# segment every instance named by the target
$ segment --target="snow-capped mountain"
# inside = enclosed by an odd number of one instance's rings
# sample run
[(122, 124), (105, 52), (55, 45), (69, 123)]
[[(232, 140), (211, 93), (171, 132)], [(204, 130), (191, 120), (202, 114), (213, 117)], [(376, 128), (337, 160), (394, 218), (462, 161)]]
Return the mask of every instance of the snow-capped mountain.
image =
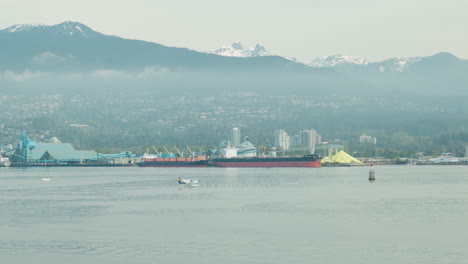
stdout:
[[(81, 70), (89, 71), (103, 69), (136, 70), (148, 67), (158, 67), (170, 69), (214, 69), (218, 70), (227, 69), (255, 70), (278, 69), (292, 71), (296, 70), (314, 72), (315, 69), (308, 68), (304, 65), (276, 56), (260, 56), (267, 54), (263, 46), (259, 45), (246, 51), (246, 55), (255, 57), (247, 60), (240, 60), (234, 57), (218, 56), (184, 48), (171, 47), (152, 42), (127, 39), (99, 33), (80, 23), (67, 21), (56, 25), (14, 25), (0, 31), (0, 72), (13, 70), (18, 71), (35, 69), (43, 71), (72, 71)], [(244, 49), (238, 46), (233, 45), (237, 50)]]
[(230, 46), (224, 46), (224, 47), (208, 52), (210, 53), (222, 56), (233, 57), (252, 57), (271, 56), (271, 55), (265, 48), (262, 44), (256, 44), (256, 46), (245, 49), (240, 42), (235, 42)]
[[(0, 42), (2, 46), (0, 50), (0, 70), (18, 70), (34, 68), (46, 69), (71, 69), (120, 68), (133, 69), (154, 65), (162, 67), (187, 68), (198, 68), (202, 66), (211, 69), (226, 68), (254, 69), (269, 68), (316, 72), (332, 71), (363, 75), (368, 74), (377, 74), (397, 72), (409, 72), (414, 73), (424, 71), (441, 72), (460, 68), (467, 69), (468, 61), (460, 59), (449, 53), (441, 53), (426, 57), (393, 58), (377, 62), (369, 62), (366, 58), (338, 55), (314, 58), (311, 62), (305, 63), (290, 57), (282, 57), (270, 54), (261, 43), (253, 47), (244, 48), (240, 42), (209, 52), (220, 56), (215, 56), (202, 52), (181, 48), (168, 47), (160, 44), (144, 41), (130, 40), (98, 33), (85, 25), (75, 22), (67, 21), (59, 24), (50, 26), (41, 24), (24, 24), (14, 25), (0, 31)], [(248, 60), (240, 60), (233, 57), (252, 57)], [(332, 68), (330, 69), (316, 69), (318, 68)]]
[(41, 24), (19, 24), (13, 25), (1, 31), (13, 33), (30, 32), (52, 32), (56, 34), (75, 36), (80, 36), (88, 38), (92, 35), (97, 33), (85, 25), (81, 24), (81, 23), (69, 21), (66, 21), (59, 24), (53, 25), (52, 26)]
[(422, 57), (415, 57), (403, 58), (397, 57), (399, 58), (393, 58), (385, 60), (381, 62), (378, 62), (379, 66), (379, 71), (382, 72), (404, 72), (409, 67), (415, 63), (421, 61)]
[(20, 32), (29, 31), (33, 31), (37, 29), (41, 29), (48, 26), (44, 24), (15, 24), (3, 30), (3, 31), (12, 32)]
[(369, 62), (366, 58), (362, 57), (358, 57), (339, 55), (331, 55), (333, 56), (318, 57), (314, 58), (309, 62), (304, 64), (308, 65), (306, 66), (321, 68), (327, 67), (336, 69), (339, 71), (346, 71), (350, 69), (363, 68), (370, 68), (374, 69), (376, 68), (381, 72), (403, 72), (408, 69), (412, 65), (420, 61), (424, 57), (416, 57), (400, 58), (402, 57), (392, 58), (378, 62)]
[[(360, 67), (371, 66), (376, 67), (381, 72), (402, 72), (413, 64), (421, 60), (421, 57), (399, 58), (392, 58), (379, 62), (371, 63), (365, 57), (351, 56), (347, 56), (339, 54), (329, 56), (317, 57), (308, 62), (303, 62), (291, 57), (282, 57), (284, 58), (297, 63), (301, 63), (312, 68), (333, 68), (339, 71), (345, 71), (350, 67)], [(210, 53), (222, 56), (233, 57), (250, 57), (271, 56), (271, 55), (262, 44), (258, 44), (254, 47), (246, 48), (239, 42), (234, 42), (231, 46), (227, 46), (211, 51)]]
[(370, 63), (365, 58), (361, 57), (346, 56), (338, 54), (335, 55), (327, 56), (323, 57), (319, 57), (313, 58), (310, 62), (306, 63), (305, 64), (312, 67), (321, 67), (319, 68), (328, 67), (334, 67), (342, 65), (366, 65)]

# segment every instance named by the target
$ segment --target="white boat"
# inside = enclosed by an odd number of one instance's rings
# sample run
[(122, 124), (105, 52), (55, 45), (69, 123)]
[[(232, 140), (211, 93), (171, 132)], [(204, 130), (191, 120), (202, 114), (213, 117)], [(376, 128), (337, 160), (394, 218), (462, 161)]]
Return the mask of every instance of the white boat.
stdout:
[(52, 180), (48, 177), (44, 177), (40, 179), (43, 181), (48, 181)]

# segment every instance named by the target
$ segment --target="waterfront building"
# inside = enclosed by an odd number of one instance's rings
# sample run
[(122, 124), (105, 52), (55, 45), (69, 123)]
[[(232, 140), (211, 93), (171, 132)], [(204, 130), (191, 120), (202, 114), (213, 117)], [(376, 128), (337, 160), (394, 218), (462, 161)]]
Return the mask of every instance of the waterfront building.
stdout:
[(275, 147), (278, 147), (282, 149), (283, 150), (288, 150), (290, 147), (290, 138), (286, 131), (283, 129), (279, 129), (274, 132), (275, 134)]
[(239, 149), (239, 148), (228, 145), (225, 149), (224, 147), (222, 154), (222, 157), (227, 158), (233, 158), (237, 157)]
[(236, 127), (234, 127), (231, 132), (231, 142), (233, 146), (236, 146), (240, 145), (241, 141), (241, 133), (240, 128)]
[[(22, 142), (19, 143), (12, 156), (12, 161), (18, 163), (68, 163), (66, 164), (95, 162), (98, 158), (97, 152), (90, 150), (77, 150), (69, 143), (43, 143), (30, 140), (23, 130), (22, 135)], [(57, 138), (53, 138), (48, 142), (61, 142)]]
[(315, 147), (316, 145), (321, 143), (321, 137), (317, 132), (316, 130), (312, 129), (310, 130), (303, 130), (299, 132), (299, 134), (301, 141), (301, 145), (305, 148), (311, 152), (309, 153), (314, 153), (315, 151)]
[(255, 146), (249, 141), (248, 137), (246, 137), (245, 141), (238, 146), (238, 150), (237, 155), (239, 157), (256, 157), (257, 155), (257, 150)]
[(363, 135), (360, 136), (360, 143), (370, 143), (375, 145), (376, 143), (376, 137), (374, 137), (363, 134)]
[(295, 136), (290, 136), (290, 140), (289, 138), (290, 144), (290, 148), (291, 146), (295, 147), (300, 146), (302, 145), (301, 141), (301, 137), (298, 135), (293, 135)]
[(42, 162), (65, 163), (80, 163), (92, 161), (97, 161), (97, 152), (90, 150), (77, 150), (69, 143), (41, 143), (37, 142), (34, 148), (29, 149), (31, 153), (28, 159), (28, 162)]

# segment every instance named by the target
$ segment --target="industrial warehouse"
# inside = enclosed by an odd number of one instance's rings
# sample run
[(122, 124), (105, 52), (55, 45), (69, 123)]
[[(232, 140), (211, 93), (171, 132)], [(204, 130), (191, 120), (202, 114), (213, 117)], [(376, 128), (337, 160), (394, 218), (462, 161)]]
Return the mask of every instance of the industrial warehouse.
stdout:
[(11, 166), (18, 166), (22, 167), (27, 166), (111, 166), (113, 165), (118, 166), (131, 165), (137, 162), (140, 158), (129, 152), (125, 152), (113, 154), (100, 154), (93, 150), (77, 150), (69, 143), (62, 143), (58, 138), (54, 137), (52, 138), (46, 143), (30, 140), (24, 131), (21, 132), (21, 142), (17, 144), (15, 148), (4, 153), (11, 157)]

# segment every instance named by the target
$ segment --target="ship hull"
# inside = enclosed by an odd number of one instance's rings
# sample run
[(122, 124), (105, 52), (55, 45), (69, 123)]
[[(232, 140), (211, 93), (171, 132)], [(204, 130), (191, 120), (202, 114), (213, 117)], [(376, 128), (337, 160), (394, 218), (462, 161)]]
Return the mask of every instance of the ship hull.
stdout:
[(312, 168), (321, 167), (321, 163), (319, 161), (315, 161), (313, 162), (217, 162), (213, 164), (213, 166), (220, 167), (267, 167), (265, 168), (274, 167), (310, 167)]
[(172, 162), (170, 161), (166, 162), (160, 161), (162, 162), (155, 161), (157, 162), (147, 162), (137, 163), (138, 166), (143, 167), (207, 167), (208, 165), (206, 161), (186, 162), (178, 162), (174, 161)]
[(316, 168), (321, 167), (321, 163), (319, 158), (315, 156), (307, 156), (303, 157), (295, 157), (273, 158), (246, 158), (218, 159), (214, 159), (210, 161), (210, 166), (219, 167), (262, 167), (266, 168), (275, 167), (299, 167)]

